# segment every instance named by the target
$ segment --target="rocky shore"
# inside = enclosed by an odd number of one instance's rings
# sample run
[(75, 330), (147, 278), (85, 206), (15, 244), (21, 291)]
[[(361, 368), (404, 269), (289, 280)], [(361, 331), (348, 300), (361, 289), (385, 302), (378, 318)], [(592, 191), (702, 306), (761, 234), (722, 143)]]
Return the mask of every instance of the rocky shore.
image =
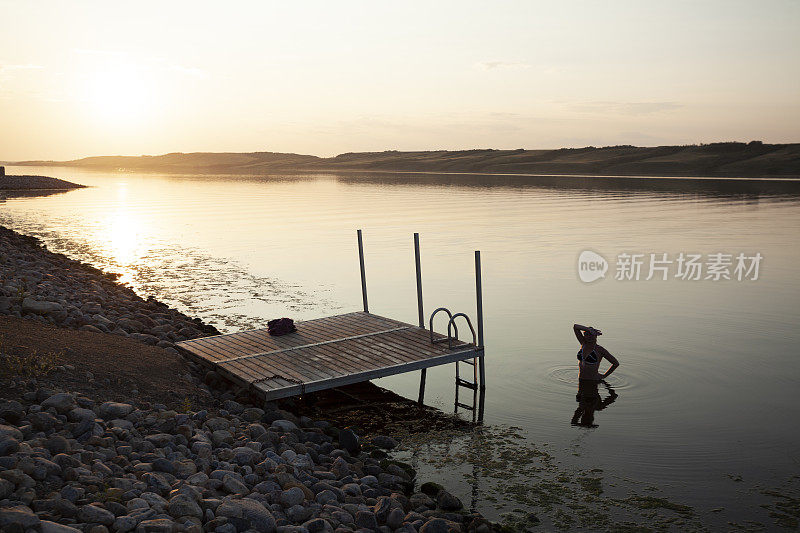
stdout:
[(220, 333), (214, 327), (204, 324), (198, 319), (193, 319), (153, 299), (143, 299), (130, 288), (115, 283), (117, 275), (104, 273), (93, 267), (46, 250), (38, 239), (20, 234), (0, 226), (0, 314), (22, 317), (67, 328), (95, 332), (101, 332), (128, 337), (144, 343), (168, 349), (177, 355), (172, 343), (200, 336)]
[(0, 191), (11, 190), (68, 190), (80, 188), (84, 188), (85, 186), (59, 179), (45, 176), (25, 175), (4, 175), (0, 174)]
[(374, 434), (367, 438), (352, 429), (292, 412), (290, 404), (263, 403), (177, 355), (173, 342), (217, 332), (214, 328), (151, 299), (146, 300), (114, 282), (114, 276), (45, 250), (39, 241), (0, 227), (0, 316), (0, 365), (0, 530), (4, 532), (218, 532), (417, 532), (490, 531), (495, 528), (481, 517), (465, 510), (460, 500), (436, 483), (420, 483), (412, 466), (392, 460), (390, 450), (398, 443), (390, 436)]

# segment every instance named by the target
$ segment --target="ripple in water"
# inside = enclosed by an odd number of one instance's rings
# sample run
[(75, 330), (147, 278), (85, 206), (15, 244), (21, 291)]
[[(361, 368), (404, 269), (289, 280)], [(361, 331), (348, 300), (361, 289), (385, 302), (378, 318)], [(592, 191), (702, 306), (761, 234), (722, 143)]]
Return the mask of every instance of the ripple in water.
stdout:
[[(578, 370), (576, 365), (558, 365), (547, 370), (546, 374), (548, 381), (560, 384), (568, 385), (570, 389), (574, 389), (577, 385), (578, 381)], [(630, 388), (633, 386), (631, 382), (627, 376), (616, 373), (610, 376), (606, 379), (606, 383), (617, 391)]]

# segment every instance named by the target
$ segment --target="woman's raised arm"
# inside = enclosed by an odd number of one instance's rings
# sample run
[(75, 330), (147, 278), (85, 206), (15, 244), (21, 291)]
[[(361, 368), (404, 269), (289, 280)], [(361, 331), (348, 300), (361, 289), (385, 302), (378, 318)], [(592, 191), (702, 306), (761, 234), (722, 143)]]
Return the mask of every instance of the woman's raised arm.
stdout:
[(578, 324), (574, 324), (573, 327), (574, 332), (580, 344), (583, 345), (585, 341), (584, 335), (583, 335), (582, 331), (587, 330), (589, 329), (585, 326), (583, 326)]

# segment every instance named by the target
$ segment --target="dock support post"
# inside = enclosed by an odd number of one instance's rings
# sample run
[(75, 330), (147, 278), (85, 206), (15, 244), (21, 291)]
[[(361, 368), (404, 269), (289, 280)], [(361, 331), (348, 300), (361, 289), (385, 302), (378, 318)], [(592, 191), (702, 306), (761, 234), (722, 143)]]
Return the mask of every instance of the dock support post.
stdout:
[(360, 269), (362, 292), (363, 304), (364, 312), (367, 313), (369, 312), (368, 308), (367, 289), (366, 285), (365, 268), (363, 246), (362, 234), (362, 230), (358, 228), (357, 232)]
[(418, 305), (418, 311), (419, 327), (424, 328), (425, 326), (425, 320), (423, 306), (422, 280), (421, 275), (420, 249), (419, 244), (419, 233), (414, 233), (414, 246), (415, 256), (416, 278), (417, 299)]
[(485, 382), (484, 345), (483, 313), (482, 294), (481, 267), (480, 251), (475, 250), (476, 295), (478, 332), (477, 336), (478, 346), (481, 350), (481, 354), (479, 358), (480, 382), (480, 387), (481, 391), (485, 391)]
[[(419, 238), (419, 233), (415, 232), (413, 236), (415, 259), (416, 282), (418, 309), (418, 317), (419, 327), (425, 329), (425, 322), (423, 304), (421, 268)], [(419, 390), (418, 403), (422, 404), (424, 400), (425, 385), (426, 379), (426, 369), (421, 369), (420, 386)]]

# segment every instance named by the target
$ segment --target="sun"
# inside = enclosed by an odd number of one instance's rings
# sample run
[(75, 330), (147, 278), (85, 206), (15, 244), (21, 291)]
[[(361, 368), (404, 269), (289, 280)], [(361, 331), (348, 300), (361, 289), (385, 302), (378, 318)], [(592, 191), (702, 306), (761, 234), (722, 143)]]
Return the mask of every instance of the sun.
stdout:
[(124, 124), (129, 124), (141, 121), (151, 111), (153, 96), (152, 85), (142, 69), (138, 69), (132, 66), (122, 65), (114, 65), (98, 71), (87, 77), (86, 94), (85, 100), (91, 113), (101, 120)]

